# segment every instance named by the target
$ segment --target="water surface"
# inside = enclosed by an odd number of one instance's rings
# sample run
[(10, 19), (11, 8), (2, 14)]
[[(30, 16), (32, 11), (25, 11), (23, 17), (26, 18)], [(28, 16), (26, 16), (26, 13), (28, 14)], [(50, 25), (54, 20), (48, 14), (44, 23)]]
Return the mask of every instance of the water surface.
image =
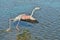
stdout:
[[(13, 18), (20, 14), (24, 14), (23, 13), (27, 14), (31, 14), (31, 10), (32, 11), (34, 7), (38, 6), (42, 8), (41, 9), (35, 12), (36, 13), (32, 16), (34, 17), (40, 22), (37, 24), (33, 24), (26, 22), (22, 22), (18, 25), (21, 27), (19, 27), (21, 30), (25, 28), (29, 29), (32, 34), (34, 37), (37, 36), (41, 39), (39, 40), (60, 40), (60, 0), (0, 0), (0, 30), (4, 30), (8, 28), (8, 20), (9, 18)], [(17, 32), (14, 30), (16, 30), (15, 27), (16, 26), (15, 23), (12, 22), (12, 27), (11, 25), (13, 32), (10, 32), (0, 31), (0, 40), (16, 40), (16, 36)]]

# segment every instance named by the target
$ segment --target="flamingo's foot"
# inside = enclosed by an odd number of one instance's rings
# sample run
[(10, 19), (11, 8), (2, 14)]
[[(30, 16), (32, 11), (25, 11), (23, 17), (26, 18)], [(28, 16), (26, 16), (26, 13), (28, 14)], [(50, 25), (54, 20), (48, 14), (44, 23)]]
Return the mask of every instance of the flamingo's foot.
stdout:
[(10, 32), (11, 32), (11, 28), (9, 28), (5, 31)]

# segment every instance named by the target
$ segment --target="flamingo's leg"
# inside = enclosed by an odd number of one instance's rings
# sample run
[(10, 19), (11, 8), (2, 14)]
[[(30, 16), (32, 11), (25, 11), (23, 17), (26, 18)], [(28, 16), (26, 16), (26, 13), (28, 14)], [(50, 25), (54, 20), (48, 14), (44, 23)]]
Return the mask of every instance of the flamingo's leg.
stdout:
[(5, 31), (11, 31), (11, 20), (12, 20), (14, 19), (9, 19), (9, 25), (7, 30)]
[(19, 31), (20, 31), (19, 26), (18, 28), (19, 24), (19, 23), (21, 20), (22, 15), (19, 15), (21, 16), (17, 19), (19, 20), (16, 26), (16, 30)]
[(20, 20), (19, 20), (16, 26), (16, 30), (19, 31), (20, 31), (19, 26), (19, 24)]

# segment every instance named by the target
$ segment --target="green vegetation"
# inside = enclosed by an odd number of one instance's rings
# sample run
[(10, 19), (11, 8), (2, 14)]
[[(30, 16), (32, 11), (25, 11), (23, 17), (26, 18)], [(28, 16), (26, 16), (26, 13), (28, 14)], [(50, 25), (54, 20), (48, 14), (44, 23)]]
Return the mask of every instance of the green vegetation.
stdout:
[(30, 34), (29, 30), (25, 30), (27, 29), (23, 30), (23, 33), (22, 34), (18, 34), (17, 36), (17, 40), (31, 40), (31, 32)]
[(16, 39), (19, 40), (40, 40), (40, 37), (38, 36), (33, 36), (30, 32), (29, 30), (25, 29), (22, 31), (22, 33), (17, 34)]

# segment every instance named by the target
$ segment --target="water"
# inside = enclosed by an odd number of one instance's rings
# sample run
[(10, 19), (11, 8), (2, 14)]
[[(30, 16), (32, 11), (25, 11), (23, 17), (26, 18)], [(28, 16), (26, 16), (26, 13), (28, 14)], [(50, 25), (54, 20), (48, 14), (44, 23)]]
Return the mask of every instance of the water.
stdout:
[(0, 34), (0, 40), (16, 40), (16, 36), (17, 32), (14, 30), (16, 30), (15, 27), (16, 26), (15, 23), (12, 22), (12, 27), (11, 25), (13, 32), (5, 32), (4, 30), (8, 28), (8, 20), (9, 18), (13, 18), (20, 14), (24, 13), (27, 14), (31, 14), (31, 10), (32, 11), (34, 7), (39, 6), (41, 7), (41, 9), (35, 12), (36, 13), (32, 16), (34, 17), (40, 22), (37, 24), (33, 24), (26, 22), (22, 22), (20, 23), (20, 27), (19, 27), (21, 30), (25, 28), (30, 30), (33, 36), (37, 36), (41, 39), (39, 40), (60, 40), (60, 0), (44, 0), (46, 1), (42, 0), (0, 0), (0, 31), (1, 29)]

